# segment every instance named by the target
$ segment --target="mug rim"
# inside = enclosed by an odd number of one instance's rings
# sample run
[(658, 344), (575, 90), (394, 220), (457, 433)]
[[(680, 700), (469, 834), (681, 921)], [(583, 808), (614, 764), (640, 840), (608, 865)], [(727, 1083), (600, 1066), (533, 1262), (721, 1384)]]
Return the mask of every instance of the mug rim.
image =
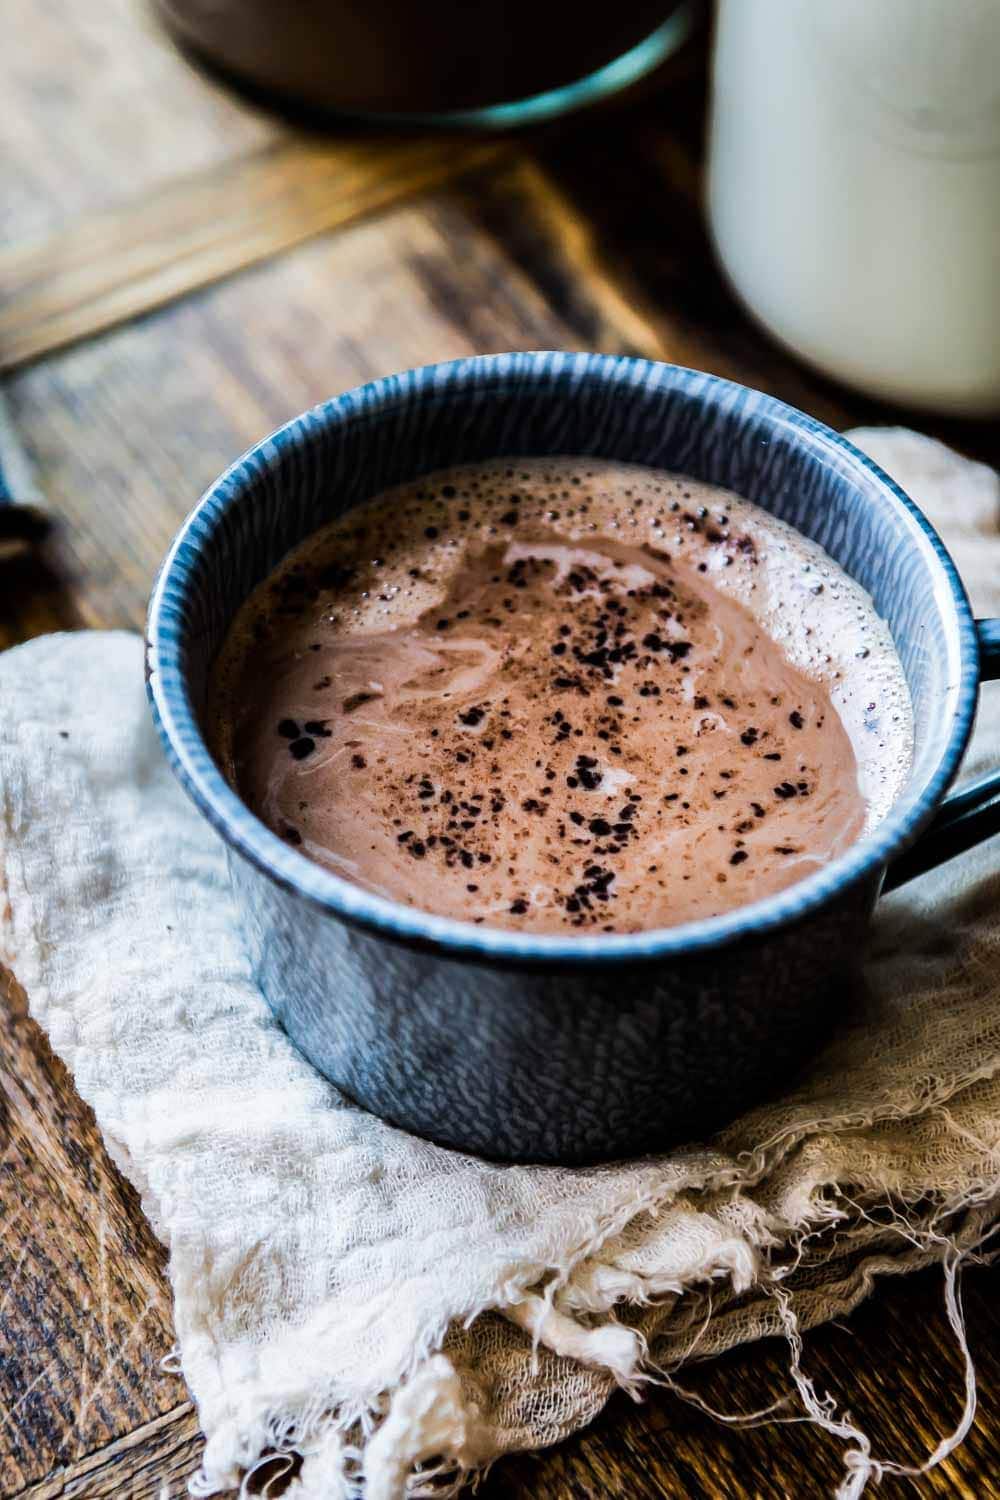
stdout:
[[(978, 693), (979, 649), (972, 609), (954, 564), (936, 530), (910, 498), (872, 459), (833, 429), (780, 400), (733, 381), (685, 367), (633, 357), (536, 351), (482, 356), (427, 365), (358, 386), (295, 417), (246, 450), (210, 485), (182, 523), (161, 565), (149, 603), (146, 637), (146, 683), (154, 720), (173, 772), (203, 815), (231, 848), (280, 886), (343, 921), (393, 942), (424, 948), (456, 959), (561, 968), (687, 956), (766, 934), (804, 917), (862, 880), (879, 878), (890, 860), (910, 845), (928, 822), (954, 778), (971, 733)], [(752, 390), (766, 423), (847, 456), (870, 476), (908, 523), (912, 542), (928, 551), (948, 588), (943, 596), (935, 591), (933, 604), (957, 659), (958, 677), (947, 739), (931, 776), (920, 793), (902, 793), (874, 829), (823, 868), (772, 895), (719, 915), (633, 933), (570, 936), (517, 932), (441, 916), (371, 893), (307, 858), (270, 830), (230, 787), (215, 762), (197, 722), (182, 665), (183, 603), (198, 556), (212, 541), (215, 525), (281, 449), (362, 419), (370, 427), (405, 400), (473, 386), (482, 394), (485, 379), (549, 382), (557, 374), (630, 388), (651, 383), (696, 387), (724, 396)]]

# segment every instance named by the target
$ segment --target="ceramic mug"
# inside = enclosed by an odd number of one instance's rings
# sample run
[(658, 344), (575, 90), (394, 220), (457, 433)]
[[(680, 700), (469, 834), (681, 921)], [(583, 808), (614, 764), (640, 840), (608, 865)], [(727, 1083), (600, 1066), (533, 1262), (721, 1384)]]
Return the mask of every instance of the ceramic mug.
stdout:
[[(965, 592), (941, 541), (917, 508), (873, 462), (838, 434), (770, 397), (713, 376), (647, 361), (586, 354), (532, 353), (476, 358), (410, 371), (349, 392), (297, 418), (247, 452), (205, 494), (175, 538), (154, 588), (148, 619), (148, 682), (154, 715), (175, 773), (227, 846), (233, 888), (256, 976), (273, 1011), (302, 1052), (351, 1098), (389, 1121), (450, 1146), (501, 1159), (578, 1162), (640, 1153), (709, 1131), (782, 1082), (842, 1010), (878, 891), (1000, 830), (1000, 775), (945, 800), (971, 732), (980, 680), (1000, 676), (1000, 621), (974, 622)], [(726, 487), (769, 510), (821, 545), (870, 595), (891, 628), (912, 694), (916, 747), (908, 782), (882, 822), (831, 864), (774, 896), (719, 916), (632, 935), (562, 936), (492, 930), (395, 904), (313, 863), (265, 827), (226, 783), (203, 736), (209, 668), (236, 610), (288, 551), (321, 526), (386, 488), (441, 468), (503, 455), (582, 455), (647, 464)]]

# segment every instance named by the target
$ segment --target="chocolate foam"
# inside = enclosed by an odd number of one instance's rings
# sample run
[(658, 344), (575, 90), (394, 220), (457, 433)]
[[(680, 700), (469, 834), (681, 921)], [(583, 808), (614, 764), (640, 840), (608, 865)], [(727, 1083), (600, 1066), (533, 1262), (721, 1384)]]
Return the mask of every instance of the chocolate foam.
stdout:
[(639, 467), (570, 459), (501, 462), (446, 472), (401, 488), (318, 534), (289, 557), (241, 610), (215, 668), (213, 692), (215, 750), (232, 784), (268, 825), (314, 860), (381, 895), (463, 920), (523, 930), (628, 932), (720, 913), (778, 891), (836, 857), (885, 813), (909, 767), (911, 730), (906, 684), (888, 632), (865, 595), (820, 549), (759, 509), (723, 491)]

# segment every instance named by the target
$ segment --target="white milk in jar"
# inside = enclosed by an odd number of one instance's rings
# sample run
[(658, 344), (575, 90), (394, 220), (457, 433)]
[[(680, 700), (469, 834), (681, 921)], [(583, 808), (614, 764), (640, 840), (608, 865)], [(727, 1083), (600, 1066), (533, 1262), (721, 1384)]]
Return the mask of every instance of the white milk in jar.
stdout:
[(814, 365), (870, 393), (919, 406), (973, 416), (1000, 411), (1000, 0), (719, 0), (710, 145), (709, 218), (721, 262), (739, 296), (772, 333)]

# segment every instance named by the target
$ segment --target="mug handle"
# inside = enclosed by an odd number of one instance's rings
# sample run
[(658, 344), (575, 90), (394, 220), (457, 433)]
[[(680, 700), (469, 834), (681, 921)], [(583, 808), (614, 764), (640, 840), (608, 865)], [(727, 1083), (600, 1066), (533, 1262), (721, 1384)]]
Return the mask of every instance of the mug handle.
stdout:
[[(915, 843), (889, 866), (882, 891), (890, 891), (1000, 832), (1000, 770), (954, 792), (942, 802), (934, 818)], [(980, 683), (1000, 679), (1000, 618), (976, 621), (980, 658)]]

